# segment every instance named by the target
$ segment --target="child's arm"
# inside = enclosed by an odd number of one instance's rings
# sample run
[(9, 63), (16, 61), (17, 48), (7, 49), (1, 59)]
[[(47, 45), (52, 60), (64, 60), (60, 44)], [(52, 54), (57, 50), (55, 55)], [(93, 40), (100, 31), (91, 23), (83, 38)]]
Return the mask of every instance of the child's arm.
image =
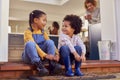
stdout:
[(56, 49), (55, 54), (54, 60), (58, 62), (60, 58), (59, 52), (57, 48), (55, 46), (55, 51)]
[(83, 53), (85, 56), (86, 52), (86, 48), (83, 42), (79, 36), (77, 36), (77, 44), (81, 47), (82, 51), (82, 55)]
[(44, 36), (45, 40), (49, 40), (49, 37), (47, 33), (45, 32), (44, 31)]
[(81, 37), (77, 36), (78, 40), (77, 38), (77, 43), (81, 48), (82, 50), (81, 59), (83, 62), (86, 61), (85, 55), (86, 53), (86, 48), (83, 42), (80, 38)]
[[(24, 33), (24, 40), (26, 44), (27, 41), (31, 41), (35, 42), (32, 36), (32, 32), (30, 30), (26, 30)], [(37, 44), (36, 43), (36, 48), (39, 55), (42, 59), (47, 55), (44, 51), (41, 50)]]

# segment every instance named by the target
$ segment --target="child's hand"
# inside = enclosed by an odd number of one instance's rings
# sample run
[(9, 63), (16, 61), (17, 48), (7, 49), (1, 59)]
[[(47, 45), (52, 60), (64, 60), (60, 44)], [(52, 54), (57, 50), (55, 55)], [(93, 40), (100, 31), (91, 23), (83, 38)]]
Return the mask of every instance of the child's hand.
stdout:
[(86, 60), (86, 58), (84, 54), (82, 54), (81, 57), (82, 62), (85, 62)]
[(54, 56), (50, 54), (49, 54), (45, 56), (46, 59), (53, 60), (54, 58)]
[(55, 55), (54, 58), (54, 60), (58, 62), (60, 58), (59, 55)]
[(81, 59), (81, 58), (78, 54), (76, 57), (75, 55), (75, 60), (78, 61), (82, 60)]
[(80, 61), (81, 59), (80, 55), (78, 53), (74, 53), (75, 60)]

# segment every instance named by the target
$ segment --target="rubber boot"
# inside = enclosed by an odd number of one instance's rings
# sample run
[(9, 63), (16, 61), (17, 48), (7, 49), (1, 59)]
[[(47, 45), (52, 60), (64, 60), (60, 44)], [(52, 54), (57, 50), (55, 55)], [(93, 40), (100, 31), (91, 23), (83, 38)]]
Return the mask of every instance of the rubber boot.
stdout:
[(75, 62), (75, 75), (78, 76), (83, 76), (84, 75), (80, 70), (81, 64), (81, 60), (80, 62), (76, 61)]
[(64, 58), (64, 63), (66, 70), (66, 76), (72, 77), (73, 75), (74, 77), (74, 72), (73, 74), (70, 61), (70, 57), (68, 56)]

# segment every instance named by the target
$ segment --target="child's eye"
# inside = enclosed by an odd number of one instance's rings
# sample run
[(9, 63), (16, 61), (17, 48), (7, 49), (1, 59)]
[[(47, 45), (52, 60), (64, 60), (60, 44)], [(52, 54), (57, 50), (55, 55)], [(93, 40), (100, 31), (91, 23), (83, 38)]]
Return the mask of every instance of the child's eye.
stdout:
[(65, 25), (61, 26), (64, 27), (68, 27)]
[(42, 20), (47, 22), (47, 20), (45, 19)]
[(63, 27), (68, 27), (66, 25)]

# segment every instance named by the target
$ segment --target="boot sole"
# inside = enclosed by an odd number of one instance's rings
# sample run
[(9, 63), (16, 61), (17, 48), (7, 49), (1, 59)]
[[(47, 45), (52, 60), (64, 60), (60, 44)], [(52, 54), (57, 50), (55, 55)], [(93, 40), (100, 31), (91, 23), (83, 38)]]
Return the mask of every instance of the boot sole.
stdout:
[(39, 71), (39, 76), (48, 76), (49, 74), (49, 72), (44, 73), (40, 73)]
[(62, 74), (63, 71), (62, 68), (60, 69), (55, 68), (51, 74)]

